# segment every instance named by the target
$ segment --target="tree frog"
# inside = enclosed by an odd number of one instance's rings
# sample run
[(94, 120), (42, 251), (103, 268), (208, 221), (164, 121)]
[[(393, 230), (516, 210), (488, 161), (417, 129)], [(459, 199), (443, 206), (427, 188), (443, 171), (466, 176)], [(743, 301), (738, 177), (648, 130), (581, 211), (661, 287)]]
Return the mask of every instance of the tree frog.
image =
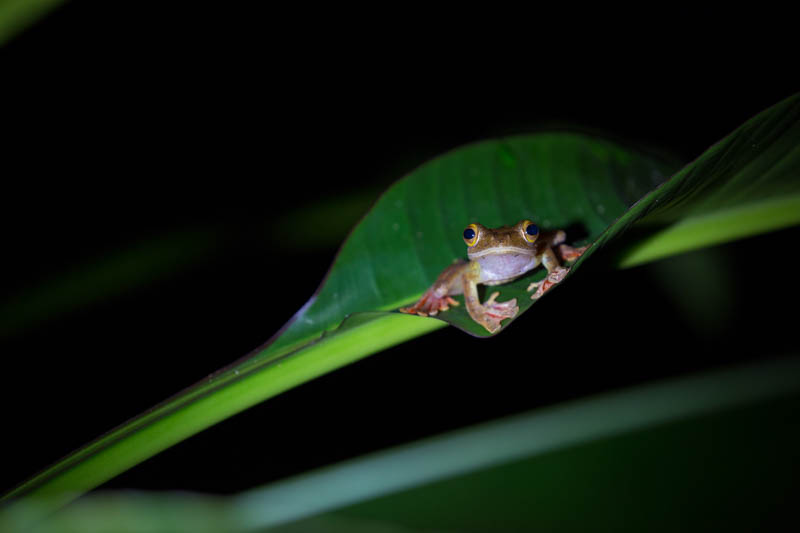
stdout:
[(530, 284), (527, 291), (537, 290), (530, 297), (535, 300), (564, 278), (570, 269), (562, 266), (559, 260), (571, 262), (580, 257), (589, 246), (577, 248), (563, 244), (567, 236), (563, 230), (540, 232), (538, 226), (529, 220), (523, 220), (514, 225), (491, 229), (476, 223), (469, 224), (463, 232), (463, 238), (468, 248), (468, 261), (460, 260), (446, 268), (432, 285), (414, 305), (399, 310), (405, 313), (413, 313), (423, 316), (434, 315), (460, 303), (451, 297), (463, 293), (467, 310), (472, 319), (492, 334), (500, 328), (502, 319), (515, 317), (519, 309), (515, 299), (502, 302), (495, 301), (500, 292), (495, 292), (481, 305), (477, 289), (478, 284), (493, 286), (509, 282), (542, 264), (547, 270), (548, 274), (542, 281)]

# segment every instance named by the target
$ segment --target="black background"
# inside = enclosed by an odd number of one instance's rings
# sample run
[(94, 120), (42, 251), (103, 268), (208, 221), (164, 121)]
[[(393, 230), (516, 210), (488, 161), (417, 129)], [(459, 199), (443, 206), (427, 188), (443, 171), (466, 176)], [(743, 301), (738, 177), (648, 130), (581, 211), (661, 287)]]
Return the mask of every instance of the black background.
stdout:
[[(390, 28), (382, 19), (354, 29), (338, 22), (356, 14), (315, 12), (313, 18), (261, 8), (144, 7), (133, 2), (75, 1), (62, 7), (0, 50), (3, 68), (2, 167), (3, 280), (0, 297), (10, 299), (63, 273), (166, 233), (195, 228), (216, 228), (225, 236), (217, 252), (177, 274), (31, 326), (1, 340), (4, 404), (2, 489), (8, 489), (79, 446), (259, 346), (306, 301), (329, 266), (336, 248), (288, 246), (264, 238), (263, 229), (297, 208), (358, 190), (373, 194), (430, 157), (467, 142), (545, 127), (573, 125), (690, 160), (756, 113), (793, 93), (797, 87), (777, 74), (787, 67), (770, 64), (735, 28), (703, 47), (671, 41), (662, 47), (666, 33), (644, 31), (609, 47), (605, 29), (589, 33), (569, 27), (549, 38), (532, 37), (544, 23), (501, 31), (449, 22), (445, 36), (440, 26), (411, 22)], [(797, 282), (779, 274), (799, 231), (786, 230), (716, 249), (726, 273), (718, 281), (735, 292), (723, 324), (699, 329), (651, 267), (621, 271), (589, 265), (497, 339), (480, 341), (449, 328), (386, 351), (300, 387), (211, 428), (109, 482), (106, 486), (234, 492), (353, 456), (480, 421), (627, 385), (784, 353), (792, 348), (793, 315), (781, 307), (799, 296)]]

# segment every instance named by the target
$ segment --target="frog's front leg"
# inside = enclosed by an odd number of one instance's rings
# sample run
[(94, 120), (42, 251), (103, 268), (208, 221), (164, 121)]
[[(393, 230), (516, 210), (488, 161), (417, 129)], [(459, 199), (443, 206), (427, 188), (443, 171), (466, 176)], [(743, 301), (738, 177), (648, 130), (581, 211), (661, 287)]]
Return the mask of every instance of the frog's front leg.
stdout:
[(449, 306), (456, 306), (460, 304), (449, 295), (460, 293), (460, 281), (463, 274), (468, 269), (469, 263), (463, 261), (459, 261), (449, 266), (440, 274), (435, 282), (422, 296), (415, 304), (409, 307), (399, 309), (400, 312), (412, 314), (417, 314), (421, 316), (435, 316), (440, 311), (445, 311), (449, 309)]
[(515, 298), (504, 302), (495, 302), (499, 292), (494, 292), (484, 304), (480, 303), (477, 286), (480, 281), (480, 264), (473, 261), (468, 264), (468, 268), (462, 273), (462, 288), (468, 313), (475, 322), (482, 325), (492, 334), (500, 328), (502, 319), (513, 318), (519, 311)]
[[(562, 281), (570, 269), (560, 265), (559, 261), (552, 249), (547, 247), (541, 257), (541, 262), (547, 270), (547, 276), (541, 281), (532, 283), (528, 286), (527, 291), (537, 290), (531, 297), (532, 301), (538, 299), (549, 289), (554, 285)], [(576, 260), (584, 253), (588, 246), (584, 246), (579, 248), (574, 248), (565, 244), (560, 244), (558, 247), (559, 253), (564, 261), (572, 262)]]

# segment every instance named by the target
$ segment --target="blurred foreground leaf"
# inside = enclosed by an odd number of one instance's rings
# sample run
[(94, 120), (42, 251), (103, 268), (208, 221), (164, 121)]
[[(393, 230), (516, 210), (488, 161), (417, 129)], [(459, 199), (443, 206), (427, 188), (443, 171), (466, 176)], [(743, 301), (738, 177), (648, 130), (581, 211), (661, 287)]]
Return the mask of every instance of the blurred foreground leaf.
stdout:
[(0, 512), (0, 531), (16, 531), (38, 521), (38, 532), (146, 532), (284, 531), (351, 532), (543, 530), (547, 531), (692, 530), (750, 531), (773, 527), (794, 516), (793, 497), (800, 489), (797, 467), (800, 456), (800, 359), (793, 358), (735, 368), (633, 388), (526, 413), (359, 458), (229, 498), (183, 494), (101, 493), (90, 495), (43, 521), (34, 501)]

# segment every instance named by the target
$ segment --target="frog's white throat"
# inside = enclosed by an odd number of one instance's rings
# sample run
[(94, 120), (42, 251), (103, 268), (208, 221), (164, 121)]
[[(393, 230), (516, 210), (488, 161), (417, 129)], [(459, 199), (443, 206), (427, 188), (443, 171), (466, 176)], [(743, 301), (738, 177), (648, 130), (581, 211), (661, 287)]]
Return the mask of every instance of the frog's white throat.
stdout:
[(501, 283), (512, 280), (524, 274), (538, 265), (538, 258), (528, 250), (524, 250), (525, 253), (493, 253), (470, 257), (471, 260), (480, 264), (480, 276), (481, 282), (495, 284)]

